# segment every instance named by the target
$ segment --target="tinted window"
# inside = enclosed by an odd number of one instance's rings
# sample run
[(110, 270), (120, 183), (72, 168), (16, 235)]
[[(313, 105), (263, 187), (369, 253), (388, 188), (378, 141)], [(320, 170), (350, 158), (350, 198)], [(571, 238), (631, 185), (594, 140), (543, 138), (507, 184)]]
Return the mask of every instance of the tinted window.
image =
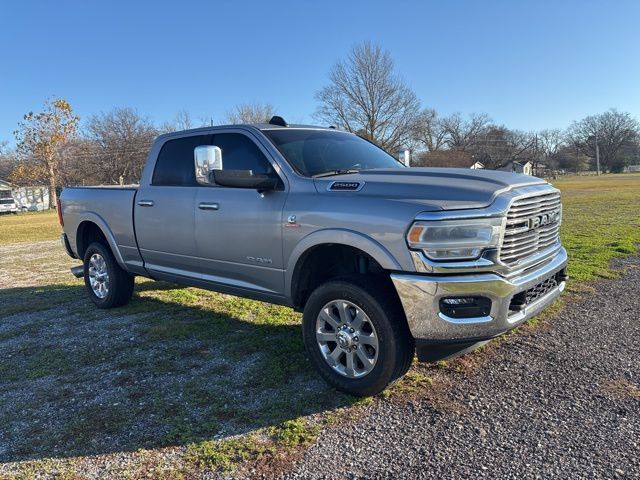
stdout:
[(213, 144), (219, 147), (222, 152), (223, 169), (228, 170), (251, 170), (255, 173), (260, 174), (270, 173), (274, 171), (271, 165), (259, 148), (252, 140), (243, 134), (231, 133), (221, 133), (214, 136)]
[(153, 185), (178, 186), (193, 186), (197, 185), (195, 177), (194, 154), (195, 147), (201, 145), (211, 145), (211, 135), (197, 135), (168, 141), (163, 146), (158, 157), (155, 168), (152, 181)]
[(393, 157), (377, 146), (355, 135), (343, 132), (334, 131), (303, 129), (276, 129), (264, 131), (292, 166), (300, 173), (307, 176), (312, 176), (339, 170), (362, 170), (378, 168), (404, 168), (401, 164)]

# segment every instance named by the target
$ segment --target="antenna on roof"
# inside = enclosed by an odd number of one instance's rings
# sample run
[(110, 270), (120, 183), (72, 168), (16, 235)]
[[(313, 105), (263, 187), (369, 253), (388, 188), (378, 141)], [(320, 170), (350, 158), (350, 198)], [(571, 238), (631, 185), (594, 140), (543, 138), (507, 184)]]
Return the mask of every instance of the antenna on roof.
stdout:
[(288, 125), (286, 121), (280, 116), (272, 116), (271, 120), (270, 118), (269, 124), (274, 125), (282, 126), (284, 127), (288, 127)]

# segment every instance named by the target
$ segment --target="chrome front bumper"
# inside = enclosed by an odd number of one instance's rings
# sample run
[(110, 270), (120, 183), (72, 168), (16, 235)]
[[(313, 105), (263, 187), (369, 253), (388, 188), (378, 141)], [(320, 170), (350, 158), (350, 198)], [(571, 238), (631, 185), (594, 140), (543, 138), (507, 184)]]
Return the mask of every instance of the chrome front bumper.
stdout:
[[(391, 277), (402, 303), (411, 332), (417, 344), (471, 343), (489, 339), (511, 330), (537, 314), (551, 304), (565, 288), (565, 282), (561, 281), (557, 286), (518, 311), (511, 311), (509, 307), (513, 296), (521, 292), (528, 290), (560, 272), (565, 270), (567, 263), (566, 249), (561, 248), (555, 256), (541, 265), (512, 278), (503, 277), (492, 273), (475, 273), (459, 275), (429, 275), (394, 273)], [(448, 317), (440, 311), (440, 299), (454, 296), (481, 296), (489, 298), (492, 302), (489, 316), (458, 319)]]

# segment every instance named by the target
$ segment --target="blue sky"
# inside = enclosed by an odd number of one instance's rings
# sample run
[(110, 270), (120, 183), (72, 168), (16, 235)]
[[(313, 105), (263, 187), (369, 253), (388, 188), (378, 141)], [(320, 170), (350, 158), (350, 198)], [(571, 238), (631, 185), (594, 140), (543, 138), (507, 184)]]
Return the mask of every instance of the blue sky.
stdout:
[(217, 121), (235, 104), (254, 101), (271, 102), (287, 120), (311, 122), (316, 106), (314, 93), (326, 83), (327, 73), (334, 61), (346, 55), (353, 44), (367, 39), (378, 43), (390, 51), (401, 74), (424, 104), (444, 114), (455, 112), (488, 112), (497, 123), (524, 130), (567, 126), (571, 121), (614, 107), (640, 117), (640, 1), (605, 1), (423, 1), (237, 1), (233, 2), (51, 1), (11, 1), (0, 6), (0, 140), (14, 141), (12, 133), (24, 113), (38, 109), (48, 96), (66, 97), (82, 118), (119, 106), (130, 106), (159, 123), (173, 118), (177, 110), (188, 110), (194, 118), (211, 117)]

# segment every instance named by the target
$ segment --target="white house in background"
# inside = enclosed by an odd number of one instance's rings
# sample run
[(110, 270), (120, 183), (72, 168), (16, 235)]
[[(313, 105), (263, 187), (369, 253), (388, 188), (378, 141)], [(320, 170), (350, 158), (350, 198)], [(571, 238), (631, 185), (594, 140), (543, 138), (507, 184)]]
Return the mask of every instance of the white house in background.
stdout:
[(640, 172), (640, 165), (629, 165), (624, 168), (624, 171), (625, 173)]
[(7, 191), (11, 191), (12, 189), (12, 185), (8, 182), (0, 179), (0, 191), (6, 192)]
[(506, 171), (514, 173), (518, 173), (528, 175), (532, 175), (532, 163), (528, 161), (523, 163), (521, 162), (511, 161), (496, 170)]
[(478, 161), (475, 162), (468, 168), (473, 169), (485, 169), (485, 165), (482, 163)]
[(40, 186), (18, 187), (4, 180), (0, 180), (0, 191), (5, 192), (4, 196), (8, 194), (6, 192), (10, 192), (16, 203), (22, 210), (33, 211), (38, 211), (45, 210), (50, 208), (49, 201), (49, 188), (45, 186)]

